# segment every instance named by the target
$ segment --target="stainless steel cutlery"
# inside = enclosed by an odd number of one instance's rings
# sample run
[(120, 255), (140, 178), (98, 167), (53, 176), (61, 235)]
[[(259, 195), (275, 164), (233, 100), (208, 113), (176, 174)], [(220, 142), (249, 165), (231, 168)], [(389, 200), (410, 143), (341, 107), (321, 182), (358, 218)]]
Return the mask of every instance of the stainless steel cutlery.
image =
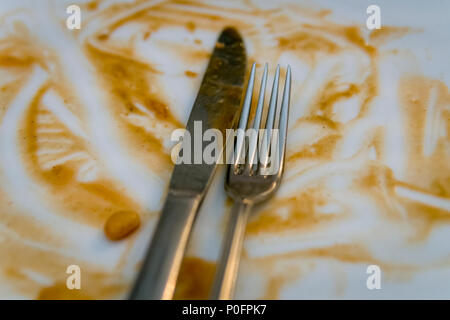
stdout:
[[(221, 255), (214, 284), (213, 285), (211, 299), (231, 299), (233, 296), (247, 221), (253, 204), (266, 200), (273, 194), (280, 184), (284, 166), (291, 84), (291, 70), (288, 65), (281, 106), (277, 108), (278, 93), (280, 70), (278, 65), (275, 73), (265, 125), (261, 126), (264, 103), (264, 97), (267, 80), (267, 63), (263, 73), (255, 117), (251, 126), (259, 136), (254, 136), (247, 144), (243, 139), (243, 135), (238, 135), (235, 148), (235, 162), (229, 165), (225, 188), (229, 196), (235, 199), (225, 236)], [(253, 93), (255, 74), (255, 63), (250, 75), (239, 123), (239, 129), (246, 130), (247, 128)], [(265, 170), (269, 165), (275, 166), (272, 171)], [(259, 130), (262, 126), (265, 130)], [(259, 148), (263, 152), (257, 152)]]
[[(173, 295), (177, 278), (190, 233), (199, 208), (218, 163), (208, 164), (195, 164), (191, 160), (191, 164), (183, 163), (175, 165), (170, 182), (167, 198), (158, 222), (140, 273), (131, 294), (130, 299), (171, 299)], [(211, 128), (217, 129), (223, 132), (227, 129), (235, 126), (239, 110), (246, 65), (246, 57), (244, 43), (238, 32), (232, 28), (227, 28), (222, 31), (215, 46), (185, 129), (191, 133), (190, 137), (194, 138), (194, 122), (201, 121), (203, 130)]]
[[(252, 205), (270, 197), (279, 186), (283, 172), (287, 130), (291, 81), (291, 69), (287, 68), (283, 96), (281, 105), (277, 104), (280, 73), (279, 65), (276, 70), (266, 119), (263, 126), (264, 97), (268, 74), (267, 63), (264, 68), (255, 116), (250, 126), (249, 122), (256, 68), (253, 63), (243, 103), (234, 148), (233, 163), (229, 165), (225, 187), (227, 192), (235, 201), (227, 229), (211, 298), (216, 299), (229, 299), (233, 297), (234, 290), (246, 225)], [(210, 164), (203, 162), (199, 164), (194, 161), (175, 165), (170, 182), (168, 194), (140, 273), (130, 296), (131, 299), (172, 299), (177, 279), (187, 244), (197, 213), (217, 166), (217, 162)], [(238, 118), (246, 65), (246, 56), (242, 37), (232, 28), (225, 28), (221, 34), (216, 44), (186, 126), (187, 134), (182, 139), (194, 139), (194, 124), (199, 120), (202, 124), (202, 130), (217, 129), (226, 137), (225, 130), (234, 128)], [(247, 142), (242, 131), (251, 128), (257, 133)], [(203, 140), (202, 151), (208, 143)]]

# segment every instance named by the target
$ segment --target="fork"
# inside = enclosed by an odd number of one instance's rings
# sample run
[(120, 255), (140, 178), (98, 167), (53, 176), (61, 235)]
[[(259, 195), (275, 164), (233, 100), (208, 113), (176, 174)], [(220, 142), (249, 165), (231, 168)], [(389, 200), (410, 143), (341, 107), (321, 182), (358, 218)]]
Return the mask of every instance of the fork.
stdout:
[[(260, 130), (264, 104), (264, 99), (267, 80), (268, 67), (265, 63), (255, 115), (251, 128), (257, 133), (253, 136), (249, 136), (248, 144), (245, 139), (244, 131), (247, 127), (252, 100), (255, 79), (256, 63), (252, 67), (242, 108), (236, 138), (233, 163), (229, 165), (225, 185), (226, 192), (234, 201), (225, 235), (221, 253), (211, 293), (211, 298), (224, 300), (233, 298), (246, 227), (252, 206), (267, 199), (272, 196), (280, 184), (284, 166), (290, 97), (291, 79), (291, 70), (289, 65), (287, 69), (281, 107), (277, 108), (280, 67), (277, 66), (273, 83), (264, 130)], [(260, 152), (258, 157), (258, 147)]]

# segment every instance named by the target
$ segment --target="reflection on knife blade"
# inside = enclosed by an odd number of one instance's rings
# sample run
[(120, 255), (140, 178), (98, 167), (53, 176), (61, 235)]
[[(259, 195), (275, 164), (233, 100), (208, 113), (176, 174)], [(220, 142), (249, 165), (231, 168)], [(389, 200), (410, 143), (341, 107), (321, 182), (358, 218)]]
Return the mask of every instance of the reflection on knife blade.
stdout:
[[(177, 278), (190, 233), (199, 207), (215, 170), (217, 164), (189, 164), (183, 163), (175, 166), (171, 179), (167, 198), (165, 203), (142, 268), (130, 297), (132, 299), (172, 299)], [(246, 58), (245, 49), (242, 38), (234, 28), (227, 28), (222, 31), (216, 44), (190, 115), (186, 128), (192, 140), (194, 136), (194, 121), (201, 121), (203, 132), (208, 129), (215, 128), (224, 133), (226, 129), (234, 127), (238, 114), (246, 66)]]

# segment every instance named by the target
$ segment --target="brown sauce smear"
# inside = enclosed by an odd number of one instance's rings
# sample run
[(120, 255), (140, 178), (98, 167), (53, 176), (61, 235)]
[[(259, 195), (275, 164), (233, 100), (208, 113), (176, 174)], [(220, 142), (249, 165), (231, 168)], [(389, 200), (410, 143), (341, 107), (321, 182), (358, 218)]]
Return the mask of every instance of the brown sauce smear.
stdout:
[[(56, 281), (53, 285), (42, 287), (38, 293), (36, 299), (39, 300), (86, 300), (117, 299), (124, 291), (127, 287), (126, 285), (120, 282), (119, 274), (110, 274), (94, 271), (85, 271), (87, 270), (80, 265), (81, 273), (81, 289), (68, 289), (65, 280)], [(69, 275), (65, 274), (67, 278)]]
[(341, 137), (339, 134), (331, 134), (308, 146), (303, 148), (296, 152), (287, 156), (287, 161), (289, 162), (294, 161), (298, 159), (305, 159), (309, 158), (318, 159), (331, 159), (337, 142), (338, 142)]
[(331, 81), (326, 84), (324, 90), (320, 94), (318, 101), (318, 106), (320, 110), (327, 114), (329, 119), (332, 117), (333, 112), (332, 107), (334, 103), (341, 100), (348, 99), (359, 93), (361, 90), (357, 85), (352, 83), (344, 90), (339, 90), (335, 81)]
[[(147, 112), (153, 115), (154, 119), (150, 120), (163, 123), (165, 127), (174, 128), (184, 127), (173, 115), (164, 101), (158, 97), (157, 93), (159, 89), (155, 86), (156, 80), (154, 76), (155, 71), (151, 67), (120, 55), (102, 51), (91, 45), (87, 45), (87, 51), (89, 56), (101, 75), (101, 79), (106, 91), (110, 93), (111, 108), (116, 116), (121, 116), (123, 125), (121, 134), (134, 154), (142, 159), (142, 163), (151, 163), (155, 169), (159, 168), (161, 170), (154, 170), (167, 176), (172, 164), (169, 154), (163, 150), (162, 141), (143, 127), (128, 122), (124, 122), (122, 118), (131, 115), (135, 115), (143, 117), (148, 117)], [(141, 110), (136, 107), (136, 103), (140, 104), (146, 111)]]
[[(406, 181), (404, 182), (419, 186), (424, 189), (433, 194), (449, 198), (450, 196), (450, 162), (446, 151), (448, 147), (450, 122), (450, 113), (447, 107), (450, 103), (450, 92), (443, 82), (420, 76), (405, 77), (400, 81), (399, 90), (399, 98), (405, 111), (405, 123), (407, 132), (406, 136), (408, 140), (408, 168)], [(447, 130), (446, 136), (436, 138), (436, 145), (434, 150), (429, 156), (425, 155), (424, 136), (427, 134), (426, 129), (427, 111), (433, 107), (434, 111), (432, 118), (432, 127), (444, 126)], [(433, 89), (435, 97), (434, 106), (429, 105), (434, 102), (430, 100)]]
[[(75, 136), (62, 124), (56, 122), (42, 126), (37, 119), (43, 114), (48, 117), (49, 112), (43, 109), (41, 98), (49, 87), (44, 87), (35, 97), (28, 110), (23, 124), (24, 129), (21, 133), (21, 140), (27, 169), (33, 177), (49, 190), (54, 205), (64, 209), (60, 212), (66, 212), (70, 218), (85, 223), (101, 226), (112, 213), (119, 210), (138, 209), (138, 205), (120, 190), (114, 187), (114, 183), (107, 178), (101, 178), (91, 182), (80, 182), (76, 177), (81, 163), (77, 161), (69, 161), (46, 168), (41, 165), (72, 153), (89, 150), (86, 142)], [(65, 145), (58, 145), (58, 138), (66, 138), (72, 142), (69, 148), (63, 153), (50, 154), (45, 156), (44, 160), (38, 155), (39, 151), (49, 149), (48, 142), (43, 143), (39, 142), (41, 138), (55, 139), (55, 143), (51, 144), (51, 149), (64, 149)], [(59, 129), (60, 131), (43, 135), (39, 130), (44, 127), (50, 129)]]
[[(355, 47), (371, 59), (367, 77), (361, 84), (352, 84), (340, 91), (332, 80), (326, 83), (315, 97), (313, 111), (323, 113), (307, 115), (302, 121), (311, 121), (330, 129), (331, 133), (313, 144), (288, 156), (289, 162), (305, 159), (332, 160), (335, 147), (342, 137), (345, 124), (334, 121), (332, 108), (335, 103), (357, 95), (361, 96), (361, 107), (356, 120), (366, 116), (373, 100), (378, 94), (378, 46), (411, 32), (408, 28), (386, 27), (372, 32), (367, 43), (358, 27), (339, 25), (326, 20), (329, 10), (314, 12), (293, 5), (288, 9), (318, 20), (302, 25), (276, 10), (248, 10), (226, 9), (198, 2), (174, 1), (168, 5), (162, 4), (131, 14), (108, 25), (106, 29), (98, 31), (84, 46), (86, 54), (94, 66), (105, 93), (110, 96), (110, 112), (120, 120), (120, 136), (129, 143), (130, 150), (145, 163), (149, 163), (167, 179), (172, 165), (169, 156), (163, 149), (162, 140), (143, 128), (126, 122), (123, 118), (131, 114), (144, 116), (145, 112), (135, 107), (137, 102), (159, 122), (170, 128), (183, 127), (179, 120), (172, 114), (156, 83), (160, 74), (149, 65), (135, 60), (133, 48), (111, 48), (107, 42), (112, 32), (129, 22), (145, 24), (146, 28), (143, 34), (144, 39), (150, 39), (154, 31), (166, 26), (180, 26), (192, 33), (202, 29), (218, 32), (226, 25), (236, 26), (246, 37), (252, 37), (255, 53), (265, 49), (253, 24), (232, 16), (254, 16), (268, 20), (264, 25), (275, 35), (274, 61), (283, 52), (289, 51), (308, 63), (317, 64), (324, 55), (330, 56)], [(448, 212), (427, 205), (396, 197), (394, 187), (399, 185), (449, 199), (450, 192), (449, 161), (446, 152), (450, 127), (450, 112), (442, 106), (450, 102), (448, 90), (444, 83), (423, 77), (409, 77), (401, 80), (398, 95), (405, 113), (408, 142), (408, 173), (405, 181), (395, 181), (391, 169), (381, 163), (370, 163), (354, 183), (358, 191), (373, 195), (377, 202), (387, 202), (386, 195), (404, 207), (411, 222), (418, 226), (418, 237), (425, 239), (437, 224), (450, 223)], [(101, 227), (115, 220), (112, 238), (121, 238), (139, 225), (135, 215), (117, 218), (117, 212), (141, 212), (141, 208), (113, 181), (100, 174), (98, 180), (80, 183), (76, 176), (81, 163), (73, 160), (44, 169), (36, 152), (43, 147), (39, 139), (38, 128), (61, 129), (59, 136), (73, 141), (67, 152), (89, 151), (89, 146), (60, 123), (43, 125), (37, 120), (41, 116), (52, 116), (39, 102), (46, 90), (55, 89), (66, 100), (70, 95), (53, 82), (37, 93), (26, 114), (20, 136), (24, 161), (31, 176), (47, 190), (52, 204), (66, 213), (70, 219)], [(31, 247), (17, 240), (10, 240), (0, 246), (0, 263), (3, 272), (16, 281), (19, 292), (43, 299), (100, 299), (113, 297), (127, 289), (118, 281), (120, 274), (102, 272), (92, 265), (82, 266), (85, 289), (79, 292), (65, 288), (65, 268), (74, 262), (58, 254)], [(338, 219), (335, 215), (321, 215), (316, 208), (327, 203), (320, 188), (303, 190), (293, 197), (273, 200), (254, 215), (247, 228), (248, 236), (301, 230), (308, 231), (329, 224)], [(188, 257), (184, 259), (175, 295), (177, 299), (208, 299), (216, 264), (194, 257)], [(46, 68), (45, 59), (28, 43), (32, 41), (20, 25), (17, 30), (23, 37), (0, 51), (0, 68), (25, 76), (34, 63)], [(287, 259), (298, 256), (316, 259), (332, 259), (348, 263), (375, 263), (389, 269), (380, 261), (376, 261), (364, 247), (353, 243), (303, 251), (282, 256)], [(429, 156), (423, 156), (426, 112), (432, 88), (437, 91), (437, 105), (448, 136), (439, 138), (434, 152)], [(2, 220), (24, 239), (31, 239), (39, 243), (57, 243), (50, 230), (38, 231), (40, 225), (31, 219), (13, 217), (7, 206), (0, 206)], [(23, 79), (0, 87), (0, 117), (15, 94), (19, 92)], [(170, 43), (170, 49), (183, 50), (187, 61), (207, 60), (209, 52), (200, 48), (186, 49)], [(55, 280), (54, 285), (44, 287), (16, 269), (17, 265), (29, 269)], [(289, 277), (274, 276), (269, 282), (267, 298), (277, 297), (282, 286)], [(134, 4), (115, 4), (100, 13), (101, 17), (112, 17), (133, 8)], [(372, 142), (380, 159), (384, 137), (382, 132), (376, 131)], [(90, 1), (86, 9), (98, 11), (100, 1)], [(184, 76), (193, 78), (199, 75), (187, 69)], [(184, 5), (204, 12), (191, 12), (179, 5)], [(281, 33), (277, 31), (280, 26), (293, 31)], [(272, 256), (266, 259), (279, 259), (281, 256)], [(6, 199), (0, 197), (1, 203), (8, 203)], [(201, 40), (195, 39), (195, 44), (201, 44)]]
[[(349, 243), (351, 244), (337, 244), (328, 246), (285, 253), (252, 259), (250, 263), (258, 266), (262, 265), (264, 271), (271, 275), (267, 280), (267, 286), (265, 292), (260, 298), (263, 299), (281, 299), (281, 293), (284, 287), (304, 276), (307, 277), (307, 272), (299, 266), (304, 266), (295, 261), (308, 261), (310, 266), (320, 260), (331, 260), (338, 261), (345, 264), (363, 264), (367, 265), (374, 264), (378, 265), (383, 270), (385, 278), (397, 277), (397, 274), (403, 275), (412, 269), (405, 265), (393, 265), (380, 260), (373, 257), (368, 249), (360, 244)], [(337, 295), (345, 289), (345, 282), (341, 282), (336, 276), (335, 283), (338, 290)]]
[(370, 34), (370, 43), (374, 45), (379, 46), (385, 43), (402, 37), (415, 31), (417, 32), (419, 30), (412, 30), (411, 28), (405, 27), (383, 26), (379, 29), (374, 29)]
[[(1, 225), (9, 229), (13, 234), (21, 239), (46, 245), (52, 245), (56, 247), (63, 246), (65, 240), (60, 237), (55, 235), (49, 226), (43, 223), (34, 217), (17, 210), (14, 205), (14, 203), (0, 188), (0, 217)], [(1, 260), (0, 265), (2, 265)]]
[(171, 122), (176, 125), (181, 125), (170, 112), (167, 105), (161, 101), (153, 93), (158, 89), (149, 84), (148, 80), (151, 73), (156, 71), (146, 64), (140, 63), (120, 55), (116, 55), (108, 52), (101, 51), (89, 44), (86, 51), (97, 67), (100, 74), (105, 78), (110, 86), (111, 91), (114, 96), (122, 101), (124, 107), (130, 111), (137, 111), (133, 102), (139, 102), (155, 115), (161, 121)]
[(216, 264), (197, 257), (185, 257), (183, 260), (174, 296), (174, 299), (180, 300), (189, 299), (197, 300), (202, 299), (208, 299), (212, 285), (216, 268)]
[(306, 32), (302, 31), (298, 31), (288, 37), (278, 37), (278, 47), (282, 50), (290, 50), (295, 51), (301, 53), (307, 53), (312, 56), (319, 52), (328, 54), (332, 54), (338, 51), (339, 47), (336, 43), (323, 37)]
[[(7, 238), (0, 247), (0, 260), (1, 272), (6, 276), (14, 281), (14, 288), (16, 293), (22, 294), (27, 297), (34, 297), (37, 299), (70, 299), (74, 298), (83, 299), (91, 298), (100, 299), (108, 299), (117, 298), (119, 294), (123, 293), (127, 286), (122, 281), (121, 274), (113, 272), (110, 273), (102, 271), (94, 262), (88, 263), (81, 261), (75, 257), (69, 257), (53, 251), (47, 251), (46, 249), (28, 245), (20, 240), (13, 238)], [(70, 275), (65, 272), (68, 266), (73, 264), (80, 266), (81, 272), (81, 290), (68, 290), (65, 285), (66, 279)], [(54, 280), (54, 285), (44, 285), (29, 275), (24, 271), (31, 271), (43, 277)]]
[(351, 26), (341, 25), (329, 22), (321, 25), (311, 24), (303, 24), (302, 27), (306, 29), (311, 31), (322, 32), (330, 36), (337, 36), (345, 40), (349, 43), (361, 49), (371, 56), (375, 55), (377, 51), (376, 48), (365, 41), (358, 26)]
[(46, 287), (41, 290), (38, 295), (37, 300), (92, 300), (92, 297), (84, 293), (82, 289), (78, 290), (79, 289), (68, 289), (65, 283), (59, 283), (52, 286)]
[[(269, 203), (268, 208), (264, 208), (251, 219), (246, 229), (247, 235), (254, 235), (266, 233), (276, 233), (297, 230), (311, 230), (316, 227), (323, 225), (336, 219), (335, 215), (321, 215), (317, 213), (315, 208), (326, 203), (319, 191), (311, 189), (304, 192), (295, 197), (275, 199)], [(287, 211), (287, 216), (278, 213), (281, 211)]]
[(87, 9), (90, 10), (94, 10), (98, 9), (99, 3), (101, 1), (95, 0), (93, 1), (91, 1), (86, 4)]

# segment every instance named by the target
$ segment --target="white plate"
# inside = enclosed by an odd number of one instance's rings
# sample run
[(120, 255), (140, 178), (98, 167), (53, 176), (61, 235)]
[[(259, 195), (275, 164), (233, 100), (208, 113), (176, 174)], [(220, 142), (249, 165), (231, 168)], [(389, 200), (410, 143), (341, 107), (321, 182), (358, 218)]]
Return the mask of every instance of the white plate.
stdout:
[[(124, 298), (133, 282), (160, 209), (171, 170), (171, 131), (185, 124), (217, 35), (224, 26), (234, 25), (244, 37), (250, 62), (269, 63), (271, 75), (277, 63), (293, 67), (293, 85), (285, 179), (275, 198), (256, 209), (249, 224), (236, 298), (369, 298), (450, 298), (450, 261), (450, 120), (448, 20), (449, 3), (441, 1), (380, 1), (382, 30), (369, 31), (366, 26), (368, 1), (308, 1), (286, 2), (258, 1), (210, 1), (202, 3), (151, 1), (1, 1), (0, 8), (0, 298)], [(210, 284), (230, 203), (223, 192), (223, 167), (212, 184), (195, 226), (176, 297), (205, 298)], [(126, 209), (140, 213), (143, 226), (126, 240), (110, 242), (103, 233), (103, 224), (113, 212)], [(81, 7), (81, 30), (66, 29), (67, 5), (75, 3)], [(82, 290), (66, 289), (67, 266), (80, 266)], [(367, 289), (367, 267), (377, 265), (381, 272), (381, 289)]]

